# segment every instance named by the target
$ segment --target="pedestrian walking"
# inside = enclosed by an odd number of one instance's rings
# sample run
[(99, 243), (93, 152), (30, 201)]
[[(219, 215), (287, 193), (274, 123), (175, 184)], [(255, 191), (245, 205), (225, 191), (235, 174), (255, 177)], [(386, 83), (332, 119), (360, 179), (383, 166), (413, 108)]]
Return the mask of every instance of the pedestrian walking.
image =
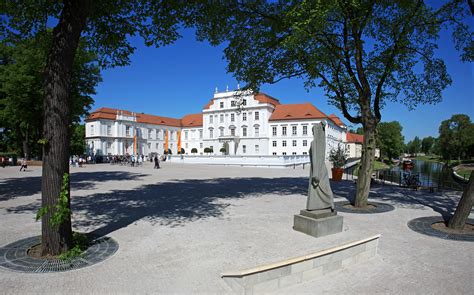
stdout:
[(27, 167), (27, 163), (26, 159), (23, 159), (21, 162), (21, 166), (20, 171), (21, 172), (23, 168), (24, 170), (22, 171), (26, 171)]
[(158, 156), (155, 156), (154, 161), (155, 164), (154, 169), (160, 169), (159, 160)]

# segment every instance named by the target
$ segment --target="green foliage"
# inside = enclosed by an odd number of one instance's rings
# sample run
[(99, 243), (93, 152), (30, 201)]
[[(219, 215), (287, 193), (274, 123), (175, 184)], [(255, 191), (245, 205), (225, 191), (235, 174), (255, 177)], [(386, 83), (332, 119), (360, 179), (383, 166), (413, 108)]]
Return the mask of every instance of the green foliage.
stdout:
[(204, 153), (209, 153), (207, 154), (213, 153), (213, 149), (208, 147), (204, 148)]
[(329, 161), (332, 162), (334, 168), (342, 168), (345, 164), (347, 160), (347, 155), (346, 151), (342, 146), (340, 143), (337, 148), (338, 149), (332, 149), (330, 152), (329, 157)]
[(50, 223), (52, 227), (57, 228), (68, 219), (71, 214), (71, 211), (69, 207), (69, 174), (65, 173), (63, 176), (61, 191), (56, 204), (53, 210), (51, 206), (44, 206), (39, 209), (36, 215), (36, 221), (40, 220), (44, 216), (49, 212), (51, 212)]
[(380, 150), (381, 154), (381, 158), (387, 158), (390, 160), (398, 157), (401, 153), (403, 149), (404, 145), (404, 139), (402, 135), (402, 127), (398, 121), (394, 121), (390, 122), (382, 122), (378, 124), (377, 129), (377, 146)]
[[(0, 102), (0, 125), (6, 129), (2, 132), (6, 138), (6, 149), (20, 151), (24, 149), (24, 142), (29, 147), (28, 152), (34, 156), (40, 156), (42, 147), (46, 142), (42, 134), (43, 119), (44, 73), (48, 51), (51, 45), (51, 31), (43, 31), (33, 37), (25, 39), (19, 39), (14, 42), (0, 42)], [(95, 94), (95, 87), (101, 80), (99, 68), (95, 61), (95, 55), (85, 49), (83, 42), (79, 47), (73, 68), (73, 75), (71, 89), (71, 124), (77, 124), (87, 114), (93, 102), (91, 95)]]
[(71, 211), (69, 207), (69, 174), (65, 173), (63, 176), (63, 180), (60, 195), (56, 204), (54, 212), (52, 213), (50, 222), (52, 226), (57, 228), (64, 222), (68, 219), (71, 214)]
[(439, 130), (439, 135), (438, 142), (440, 153), (443, 159), (448, 161), (451, 160), (468, 158), (474, 156), (474, 125), (471, 121), (469, 115), (457, 114), (452, 116), (449, 120), (442, 121)]
[(195, 154), (199, 151), (195, 148), (192, 148), (191, 151), (192, 154)]
[[(380, 118), (380, 110), (387, 101), (398, 101), (412, 108), (425, 103), (435, 103), (441, 101), (441, 93), (451, 82), (444, 61), (435, 55), (441, 27), (450, 25), (459, 29), (456, 39), (460, 49), (472, 46), (472, 30), (462, 22), (471, 16), (463, 1), (451, 1), (437, 8), (419, 1), (256, 1), (235, 2), (218, 5), (214, 1), (202, 3), (195, 12), (194, 20), (198, 25), (198, 39), (208, 39), (214, 45), (226, 42), (225, 56), (228, 62), (228, 71), (234, 73), (237, 79), (248, 83), (246, 88), (256, 89), (264, 83), (275, 83), (286, 78), (301, 77), (306, 79), (306, 86), (310, 88), (318, 85), (324, 89), (331, 103), (339, 107), (350, 122), (367, 126), (369, 119)], [(351, 115), (350, 110), (358, 115)]]
[(80, 155), (85, 154), (86, 147), (85, 136), (85, 125), (81, 124), (72, 124), (71, 128), (72, 132), (71, 136), (70, 153), (72, 155)]
[(76, 257), (82, 256), (84, 252), (89, 246), (89, 241), (86, 235), (81, 233), (75, 232), (73, 232), (73, 246), (70, 250), (66, 252), (61, 254), (58, 258), (61, 260), (70, 260)]
[(417, 135), (413, 140), (408, 142), (407, 145), (407, 149), (408, 153), (413, 154), (415, 154), (420, 153), (421, 149), (421, 141)]
[(44, 138), (39, 138), (41, 139), (38, 139), (37, 143), (41, 145), (46, 145), (48, 142), (48, 140)]
[(430, 136), (423, 138), (421, 142), (421, 152), (427, 154), (431, 154), (433, 151), (433, 147), (435, 142), (435, 138)]
[(36, 215), (35, 220), (38, 221), (49, 211), (49, 206), (43, 206), (45, 207), (40, 207)]

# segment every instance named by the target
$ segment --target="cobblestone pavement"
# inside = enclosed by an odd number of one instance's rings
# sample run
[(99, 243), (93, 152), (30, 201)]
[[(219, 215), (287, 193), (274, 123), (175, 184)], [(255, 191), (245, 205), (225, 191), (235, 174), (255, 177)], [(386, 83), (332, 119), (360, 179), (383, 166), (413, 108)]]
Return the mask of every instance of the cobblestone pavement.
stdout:
[[(71, 169), (73, 224), (75, 230), (114, 238), (119, 244), (119, 249), (112, 257), (101, 263), (69, 272), (42, 274), (18, 273), (0, 269), (0, 293), (84, 293), (116, 294), (122, 293), (226, 293), (231, 291), (219, 277), (222, 272), (247, 268), (305, 254), (376, 234), (382, 234), (378, 256), (368, 262), (345, 269), (334, 274), (279, 291), (284, 294), (307, 293), (316, 294), (385, 293), (404, 294), (411, 293), (470, 294), (474, 286), (472, 267), (474, 260), (474, 243), (441, 239), (420, 234), (408, 228), (407, 222), (415, 218), (429, 216), (450, 216), (459, 199), (459, 194), (418, 192), (390, 186), (375, 185), (368, 199), (393, 205), (396, 210), (377, 214), (362, 214), (340, 213), (344, 218), (344, 229), (341, 233), (317, 239), (292, 230), (293, 216), (305, 207), (308, 170), (287, 168), (276, 169), (193, 165), (185, 165), (165, 162), (162, 169), (154, 170), (150, 163), (138, 168), (103, 164)], [(33, 220), (40, 202), (41, 168), (32, 166), (27, 172), (19, 172), (17, 167), (7, 167), (0, 170), (0, 246), (40, 234), (40, 223)], [(352, 181), (331, 184), (339, 202), (353, 197), (355, 186)]]

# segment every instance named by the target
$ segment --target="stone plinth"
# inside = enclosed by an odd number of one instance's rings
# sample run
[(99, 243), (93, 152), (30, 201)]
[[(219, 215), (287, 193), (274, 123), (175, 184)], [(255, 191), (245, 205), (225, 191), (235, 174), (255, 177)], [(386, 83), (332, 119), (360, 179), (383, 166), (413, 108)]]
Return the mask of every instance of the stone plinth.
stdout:
[(343, 223), (343, 217), (338, 215), (336, 211), (328, 210), (314, 210), (316, 211), (301, 210), (299, 214), (294, 216), (294, 224), (293, 229), (315, 237), (319, 237), (337, 233), (341, 232)]

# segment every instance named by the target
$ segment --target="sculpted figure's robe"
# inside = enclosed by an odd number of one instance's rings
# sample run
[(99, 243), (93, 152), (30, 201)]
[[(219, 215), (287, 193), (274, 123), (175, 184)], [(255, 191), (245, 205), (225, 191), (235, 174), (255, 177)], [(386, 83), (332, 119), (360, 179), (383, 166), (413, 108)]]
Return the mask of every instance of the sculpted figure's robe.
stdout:
[(317, 124), (313, 126), (313, 141), (311, 142), (310, 157), (311, 162), (309, 184), (307, 204), (306, 209), (309, 210), (317, 210), (330, 208), (334, 209), (333, 193), (330, 186), (327, 169), (325, 163), (325, 147), (326, 149), (324, 124)]

